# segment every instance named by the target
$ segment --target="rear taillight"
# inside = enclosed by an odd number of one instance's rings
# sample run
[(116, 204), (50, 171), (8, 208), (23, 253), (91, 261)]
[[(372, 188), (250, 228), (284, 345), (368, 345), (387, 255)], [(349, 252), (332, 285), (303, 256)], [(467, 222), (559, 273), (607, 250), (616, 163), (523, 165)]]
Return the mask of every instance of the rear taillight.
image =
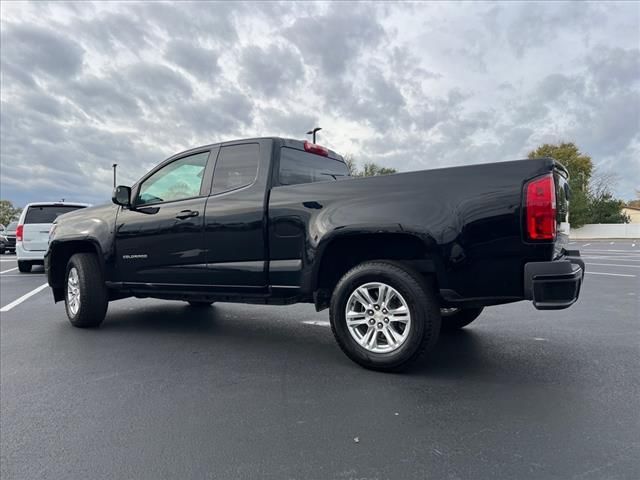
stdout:
[(306, 152), (317, 154), (317, 155), (321, 155), (327, 157), (329, 152), (328, 153), (328, 149), (320, 145), (312, 143), (305, 141), (304, 144), (304, 148)]
[(526, 184), (525, 189), (525, 213), (527, 233), (528, 239), (536, 241), (549, 240), (555, 240), (556, 236), (556, 201), (555, 186), (553, 174), (549, 174), (533, 180)]
[(23, 241), (23, 225), (18, 225), (16, 229), (16, 240), (19, 241)]

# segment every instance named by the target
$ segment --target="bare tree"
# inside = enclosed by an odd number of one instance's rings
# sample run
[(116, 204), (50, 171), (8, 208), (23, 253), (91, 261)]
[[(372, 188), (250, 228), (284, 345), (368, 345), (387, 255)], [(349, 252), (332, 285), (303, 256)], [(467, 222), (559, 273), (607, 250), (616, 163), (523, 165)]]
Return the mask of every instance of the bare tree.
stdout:
[(350, 175), (355, 177), (384, 175), (388, 174), (397, 173), (397, 170), (393, 168), (385, 167), (379, 165), (373, 162), (368, 162), (364, 164), (362, 170), (359, 169), (356, 163), (355, 158), (352, 154), (348, 154), (344, 156), (345, 162), (349, 170)]

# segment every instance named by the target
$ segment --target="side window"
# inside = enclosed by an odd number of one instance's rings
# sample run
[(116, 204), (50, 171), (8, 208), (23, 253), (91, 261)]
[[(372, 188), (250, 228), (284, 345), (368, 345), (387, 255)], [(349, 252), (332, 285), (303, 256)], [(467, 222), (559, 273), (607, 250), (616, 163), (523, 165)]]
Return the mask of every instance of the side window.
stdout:
[(156, 172), (142, 183), (136, 204), (149, 204), (184, 199), (199, 196), (204, 172), (209, 154), (209, 152), (204, 152), (198, 154), (179, 159), (167, 165)]
[(222, 147), (215, 167), (212, 193), (216, 194), (249, 185), (255, 180), (258, 171), (259, 155), (259, 144), (247, 144)]

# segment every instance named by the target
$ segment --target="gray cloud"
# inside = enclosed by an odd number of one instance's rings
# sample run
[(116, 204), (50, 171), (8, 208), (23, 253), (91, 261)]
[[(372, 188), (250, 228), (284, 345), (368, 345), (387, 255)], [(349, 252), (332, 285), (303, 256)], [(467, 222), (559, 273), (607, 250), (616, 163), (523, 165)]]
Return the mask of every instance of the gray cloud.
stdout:
[(125, 70), (117, 79), (122, 89), (134, 93), (141, 101), (151, 106), (158, 105), (170, 104), (183, 101), (190, 98), (192, 93), (192, 88), (188, 80), (174, 70), (164, 65), (155, 63), (137, 63)]
[(209, 143), (218, 138), (220, 134), (228, 135), (238, 131), (244, 125), (249, 125), (252, 121), (253, 104), (245, 95), (238, 91), (227, 91), (216, 97), (210, 98), (205, 101), (196, 101), (181, 105), (175, 108), (172, 117), (178, 127), (186, 132), (192, 132), (205, 138), (205, 143)]
[[(515, 9), (502, 6), (501, 12), (495, 14), (508, 16), (512, 14), (513, 18), (506, 30), (507, 39), (510, 46), (519, 58), (522, 58), (528, 49), (544, 48), (549, 44), (556, 45), (563, 35), (575, 35), (588, 40), (589, 28), (596, 22), (602, 22), (604, 17), (600, 11), (603, 7), (589, 3), (573, 2), (535, 3), (531, 2), (527, 8)], [(499, 28), (493, 31), (499, 31)]]
[(640, 84), (640, 48), (633, 49), (611, 48), (604, 46), (598, 46), (587, 58), (587, 65), (595, 83), (601, 92), (609, 90), (613, 88), (626, 88), (631, 85), (636, 85)]
[[(134, 15), (130, 13), (112, 12), (104, 12), (88, 20), (80, 19), (74, 25), (74, 36), (87, 44), (89, 48), (103, 51), (109, 55), (122, 51), (138, 56), (142, 49), (152, 46), (158, 38), (154, 30), (144, 17)], [(75, 13), (83, 13), (80, 5), (75, 3)], [(58, 28), (64, 28), (61, 24)]]
[(135, 98), (125, 92), (127, 91), (111, 79), (94, 77), (95, 76), (86, 76), (80, 80), (73, 82), (70, 90), (67, 94), (68, 99), (73, 102), (90, 117), (94, 117), (101, 120), (108, 118), (115, 119), (128, 119), (140, 115), (140, 108)]
[(151, 26), (160, 30), (170, 38), (193, 42), (194, 40), (204, 44), (211, 42), (222, 44), (233, 44), (237, 42), (238, 38), (233, 15), (247, 11), (248, 5), (235, 2), (192, 2), (186, 1), (177, 4), (154, 2), (144, 2), (133, 6), (129, 11)]
[(2, 196), (19, 202), (64, 198), (94, 202), (107, 201), (111, 190), (110, 163), (119, 162), (121, 181), (131, 183), (164, 158), (180, 150), (202, 144), (247, 136), (275, 134), (300, 138), (314, 124), (323, 127), (319, 141), (341, 152), (404, 170), (519, 158), (544, 141), (574, 141), (594, 158), (598, 170), (624, 172), (615, 192), (628, 199), (640, 185), (640, 53), (636, 39), (640, 13), (633, 4), (508, 3), (490, 4), (358, 4), (342, 2), (323, 4), (200, 2), (150, 3), (25, 3), (3, 8), (0, 58), (2, 78), (0, 157)]
[(210, 81), (212, 77), (220, 72), (217, 55), (215, 51), (210, 49), (204, 48), (197, 44), (183, 40), (171, 40), (168, 44), (165, 54), (165, 58), (174, 64), (204, 81)]
[[(319, 123), (318, 118), (314, 111), (304, 112), (297, 112), (287, 111), (276, 108), (266, 108), (261, 111), (262, 128), (264, 132), (259, 135), (265, 134), (280, 135), (291, 138), (299, 137), (303, 133), (311, 129)], [(320, 133), (318, 138), (322, 138), (322, 133)]]
[(72, 77), (80, 73), (83, 62), (83, 49), (73, 40), (49, 29), (27, 24), (13, 25), (8, 26), (2, 30), (2, 69), (8, 68), (10, 72), (15, 72), (14, 78), (22, 79), (24, 84), (31, 85), (30, 73), (36, 73), (56, 77), (62, 79)]
[(319, 63), (323, 75), (338, 76), (344, 73), (350, 65), (364, 49), (374, 48), (383, 40), (385, 32), (382, 26), (378, 23), (375, 13), (375, 8), (373, 4), (359, 6), (355, 4), (332, 4), (331, 10), (324, 15), (304, 16), (295, 20), (292, 26), (285, 31), (285, 36), (293, 41), (297, 45), (307, 62), (315, 61)]
[(241, 78), (245, 84), (254, 90), (266, 95), (276, 95), (289, 91), (294, 84), (304, 81), (304, 69), (299, 56), (291, 48), (272, 45), (264, 49), (257, 46), (250, 46), (244, 49), (240, 58)]

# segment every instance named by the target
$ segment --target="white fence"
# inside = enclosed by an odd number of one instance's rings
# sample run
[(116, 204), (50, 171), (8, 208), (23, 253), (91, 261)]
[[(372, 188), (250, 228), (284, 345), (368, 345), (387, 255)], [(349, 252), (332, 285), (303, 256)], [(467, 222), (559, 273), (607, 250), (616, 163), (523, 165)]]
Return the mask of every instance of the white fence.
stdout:
[(570, 239), (640, 239), (640, 224), (635, 224), (587, 224), (580, 228), (572, 229), (570, 231)]

